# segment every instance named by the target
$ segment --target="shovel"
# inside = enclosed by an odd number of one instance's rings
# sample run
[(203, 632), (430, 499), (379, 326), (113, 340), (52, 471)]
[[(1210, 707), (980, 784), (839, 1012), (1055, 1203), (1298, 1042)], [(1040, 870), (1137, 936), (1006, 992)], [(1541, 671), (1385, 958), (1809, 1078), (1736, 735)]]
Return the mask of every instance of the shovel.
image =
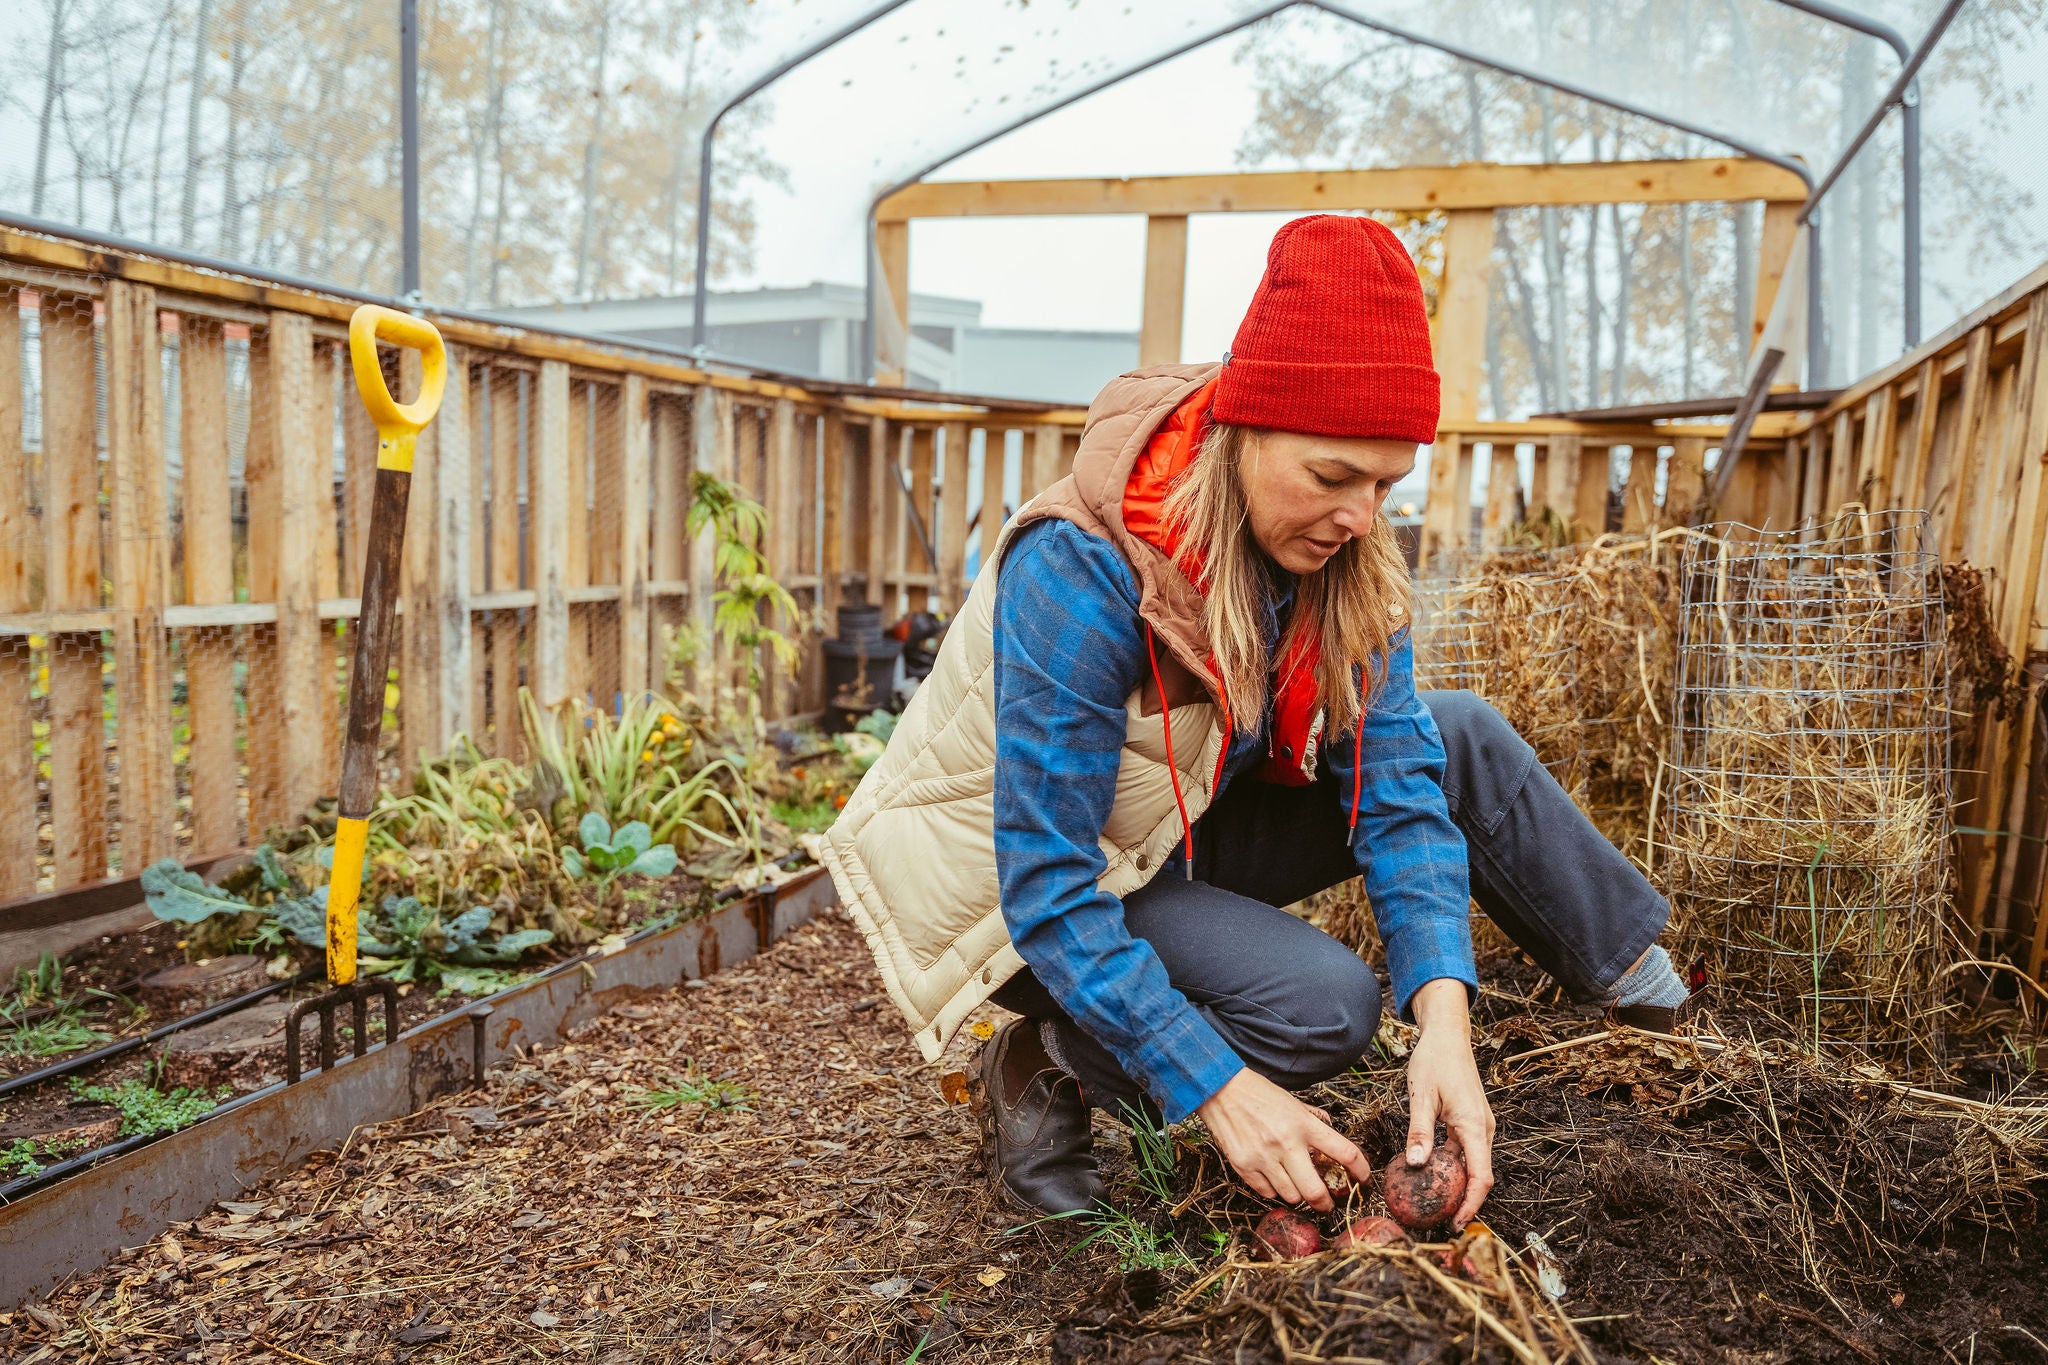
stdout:
[[(402, 547), (417, 434), (434, 418), (446, 385), (446, 354), (440, 333), (427, 321), (376, 305), (362, 305), (352, 315), (349, 332), (350, 355), (357, 388), (379, 435), (360, 614), (357, 618), (326, 925), (328, 977), (336, 985), (350, 984), (357, 976), (357, 921), (369, 817), (378, 787), (377, 762)], [(419, 397), (411, 404), (399, 404), (388, 390), (376, 349), (379, 339), (422, 353), (422, 379)]]

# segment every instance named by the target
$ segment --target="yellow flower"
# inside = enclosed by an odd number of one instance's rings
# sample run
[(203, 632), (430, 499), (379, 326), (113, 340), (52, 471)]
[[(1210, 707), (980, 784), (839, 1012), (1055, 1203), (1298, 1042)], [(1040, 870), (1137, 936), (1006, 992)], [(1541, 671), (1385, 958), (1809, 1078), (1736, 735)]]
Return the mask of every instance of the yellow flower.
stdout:
[(656, 756), (652, 749), (642, 750), (640, 757), (641, 764), (651, 764), (655, 762)]

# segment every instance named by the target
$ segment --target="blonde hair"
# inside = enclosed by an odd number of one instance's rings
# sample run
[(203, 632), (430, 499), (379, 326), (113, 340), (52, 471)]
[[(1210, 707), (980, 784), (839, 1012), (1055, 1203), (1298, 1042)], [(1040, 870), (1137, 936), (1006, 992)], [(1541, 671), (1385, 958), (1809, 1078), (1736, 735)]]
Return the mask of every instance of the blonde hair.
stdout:
[[(1205, 435), (1196, 459), (1177, 479), (1165, 502), (1165, 517), (1180, 547), (1179, 567), (1204, 590), (1203, 623), (1232, 713), (1240, 718), (1263, 715), (1273, 666), (1261, 627), (1272, 583), (1266, 560), (1252, 534), (1244, 485), (1244, 462), (1258, 460), (1260, 431), (1249, 427), (1214, 422)], [(1284, 660), (1299, 633), (1312, 631), (1320, 640), (1317, 696), (1328, 713), (1328, 734), (1348, 728), (1384, 685), (1392, 636), (1407, 621), (1409, 575), (1391, 525), (1382, 511), (1367, 535), (1350, 540), (1320, 569), (1299, 578), (1290, 623), (1277, 651)], [(1362, 664), (1368, 680), (1362, 698), (1352, 666)]]

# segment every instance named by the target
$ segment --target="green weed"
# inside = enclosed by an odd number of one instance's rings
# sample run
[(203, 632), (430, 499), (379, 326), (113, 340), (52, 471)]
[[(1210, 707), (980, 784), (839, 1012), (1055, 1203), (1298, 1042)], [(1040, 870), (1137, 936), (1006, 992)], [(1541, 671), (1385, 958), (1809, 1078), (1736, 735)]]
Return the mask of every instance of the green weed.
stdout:
[(205, 1116), (233, 1093), (231, 1087), (223, 1086), (211, 1097), (204, 1090), (176, 1088), (165, 1093), (142, 1078), (131, 1078), (113, 1086), (87, 1085), (75, 1077), (70, 1084), (74, 1094), (82, 1100), (115, 1108), (120, 1115), (120, 1135), (125, 1136), (170, 1132), (189, 1126)]
[(1166, 1127), (1155, 1128), (1148, 1117), (1128, 1104), (1123, 1104), (1123, 1116), (1130, 1129), (1131, 1148), (1140, 1186), (1160, 1204), (1170, 1206), (1175, 1202), (1176, 1157), (1173, 1136)]
[(701, 1105), (710, 1110), (751, 1109), (755, 1099), (753, 1093), (737, 1082), (700, 1076), (692, 1067), (683, 1077), (670, 1079), (665, 1085), (642, 1090), (626, 1098), (628, 1106), (648, 1112), (655, 1112), (691, 1104)]
[[(15, 988), (0, 1005), (0, 1057), (51, 1057), (108, 1041), (108, 1035), (87, 1025), (82, 1019), (83, 1000), (64, 991), (62, 961), (53, 954), (43, 953), (36, 966), (18, 971)], [(27, 1017), (39, 1010), (50, 1010), (37, 1019)]]
[(830, 827), (837, 819), (838, 809), (829, 801), (801, 804), (779, 801), (771, 803), (771, 815), (794, 832), (820, 832)]

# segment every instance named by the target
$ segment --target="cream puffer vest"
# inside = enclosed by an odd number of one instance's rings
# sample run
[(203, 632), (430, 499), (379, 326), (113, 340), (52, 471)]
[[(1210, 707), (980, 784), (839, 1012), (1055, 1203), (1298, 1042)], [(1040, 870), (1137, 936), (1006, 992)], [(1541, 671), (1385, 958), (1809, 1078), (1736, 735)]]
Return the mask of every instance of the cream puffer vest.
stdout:
[[(1072, 473), (1019, 510), (1005, 529), (948, 629), (931, 673), (907, 706), (882, 757), (866, 775), (823, 841), (823, 857), (845, 904), (868, 941), (891, 999), (907, 1019), (925, 1059), (936, 1059), (968, 1014), (1025, 964), (1010, 942), (999, 904), (993, 821), (995, 736), (993, 624), (997, 577), (1008, 541), (1024, 524), (1055, 516), (1117, 543), (1131, 564), (1140, 587), (1140, 612), (1167, 653), (1173, 748), (1189, 820), (1205, 810), (1224, 735), (1217, 700), (1205, 691), (1209, 648), (1200, 627), (1201, 599), (1191, 583), (1159, 550), (1125, 532), (1120, 503), (1134, 463), (1161, 422), (1218, 370), (1212, 365), (1155, 367), (1123, 376), (1107, 385), (1091, 408)], [(1118, 897), (1144, 886), (1182, 838), (1162, 714), (1142, 690), (1127, 701), (1128, 722), (1113, 808), (1099, 839), (1108, 864), (1097, 885)]]

